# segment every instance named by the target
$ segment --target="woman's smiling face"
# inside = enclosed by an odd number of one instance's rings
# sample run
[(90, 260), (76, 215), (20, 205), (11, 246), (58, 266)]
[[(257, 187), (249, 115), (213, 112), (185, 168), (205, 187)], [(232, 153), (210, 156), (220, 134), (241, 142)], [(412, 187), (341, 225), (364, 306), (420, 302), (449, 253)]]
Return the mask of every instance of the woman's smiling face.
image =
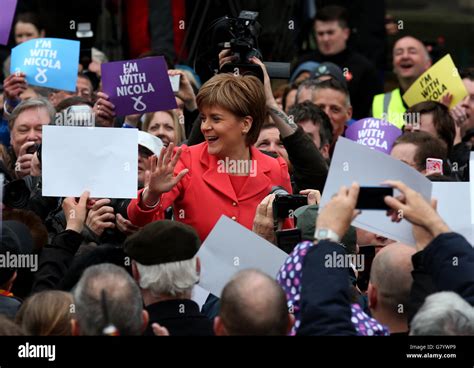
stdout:
[(246, 148), (246, 137), (252, 125), (253, 119), (250, 117), (238, 117), (229, 111), (218, 106), (209, 107), (208, 106), (201, 108), (201, 130), (208, 144), (208, 153), (222, 158), (231, 156), (233, 152), (237, 152), (242, 148)]
[(176, 135), (173, 118), (172, 119), (171, 115), (165, 112), (155, 112), (150, 122), (147, 132), (161, 139), (165, 148), (171, 143), (177, 144), (176, 139)]

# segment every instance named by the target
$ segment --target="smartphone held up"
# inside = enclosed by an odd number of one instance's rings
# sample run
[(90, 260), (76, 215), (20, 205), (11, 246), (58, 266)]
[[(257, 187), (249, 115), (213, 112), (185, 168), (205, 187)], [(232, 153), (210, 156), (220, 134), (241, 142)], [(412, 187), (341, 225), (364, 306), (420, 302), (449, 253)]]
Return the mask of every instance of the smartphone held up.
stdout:
[(385, 211), (389, 209), (385, 202), (385, 198), (388, 196), (393, 196), (394, 192), (393, 188), (389, 187), (361, 187), (359, 193), (358, 200), (356, 205), (356, 209), (363, 210), (383, 210)]

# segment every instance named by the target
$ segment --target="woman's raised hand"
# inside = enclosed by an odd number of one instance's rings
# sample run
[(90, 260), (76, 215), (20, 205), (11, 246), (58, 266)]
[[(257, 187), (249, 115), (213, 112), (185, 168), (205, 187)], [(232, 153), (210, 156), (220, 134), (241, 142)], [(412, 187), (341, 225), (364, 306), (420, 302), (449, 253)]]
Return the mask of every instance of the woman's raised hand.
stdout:
[(146, 182), (148, 183), (147, 188), (143, 194), (143, 200), (146, 205), (154, 204), (157, 203), (162, 194), (166, 193), (172, 190), (190, 170), (184, 168), (176, 177), (174, 174), (174, 170), (178, 162), (183, 149), (179, 148), (174, 154), (174, 144), (170, 142), (170, 145), (162, 150), (159, 157), (153, 156), (150, 159), (150, 171), (146, 173), (147, 178)]

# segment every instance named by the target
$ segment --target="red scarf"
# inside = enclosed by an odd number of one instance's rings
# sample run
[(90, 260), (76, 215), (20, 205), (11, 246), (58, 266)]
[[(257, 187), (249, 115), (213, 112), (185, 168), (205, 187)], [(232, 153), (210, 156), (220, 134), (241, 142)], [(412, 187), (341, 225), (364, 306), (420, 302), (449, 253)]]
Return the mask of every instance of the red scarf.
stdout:
[(6, 296), (8, 297), (12, 297), (14, 296), (13, 293), (10, 292), (5, 290), (0, 289), (0, 295)]

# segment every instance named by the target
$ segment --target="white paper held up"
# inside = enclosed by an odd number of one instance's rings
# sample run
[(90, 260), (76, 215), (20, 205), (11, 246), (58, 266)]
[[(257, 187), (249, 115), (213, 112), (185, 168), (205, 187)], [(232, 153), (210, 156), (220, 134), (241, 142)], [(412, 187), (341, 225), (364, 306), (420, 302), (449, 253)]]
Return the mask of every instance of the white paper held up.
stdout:
[(92, 198), (137, 198), (138, 170), (138, 130), (132, 129), (93, 128), (62, 126), (43, 126), (42, 157), (43, 196), (58, 197), (79, 197), (84, 191), (89, 190)]
[(226, 283), (237, 273), (242, 270), (249, 269), (257, 269), (276, 279), (277, 273), (286, 260), (288, 255), (275, 246), (239, 224), (225, 216), (222, 216), (206, 239), (198, 253), (201, 261), (201, 277), (199, 285), (219, 298)]
[[(408, 186), (422, 194), (426, 199), (430, 201), (432, 190), (432, 183), (421, 174), (406, 164), (391, 157), (341, 137), (338, 141), (332, 160), (321, 202), (321, 207), (328, 203), (332, 196), (337, 193), (342, 186), (350, 187), (353, 182), (357, 182), (361, 186), (379, 187), (387, 180), (395, 180), (404, 182)], [(384, 211), (369, 211), (365, 210), (351, 225), (391, 239), (410, 245), (415, 245), (411, 224), (404, 220), (400, 223), (393, 223)]]

